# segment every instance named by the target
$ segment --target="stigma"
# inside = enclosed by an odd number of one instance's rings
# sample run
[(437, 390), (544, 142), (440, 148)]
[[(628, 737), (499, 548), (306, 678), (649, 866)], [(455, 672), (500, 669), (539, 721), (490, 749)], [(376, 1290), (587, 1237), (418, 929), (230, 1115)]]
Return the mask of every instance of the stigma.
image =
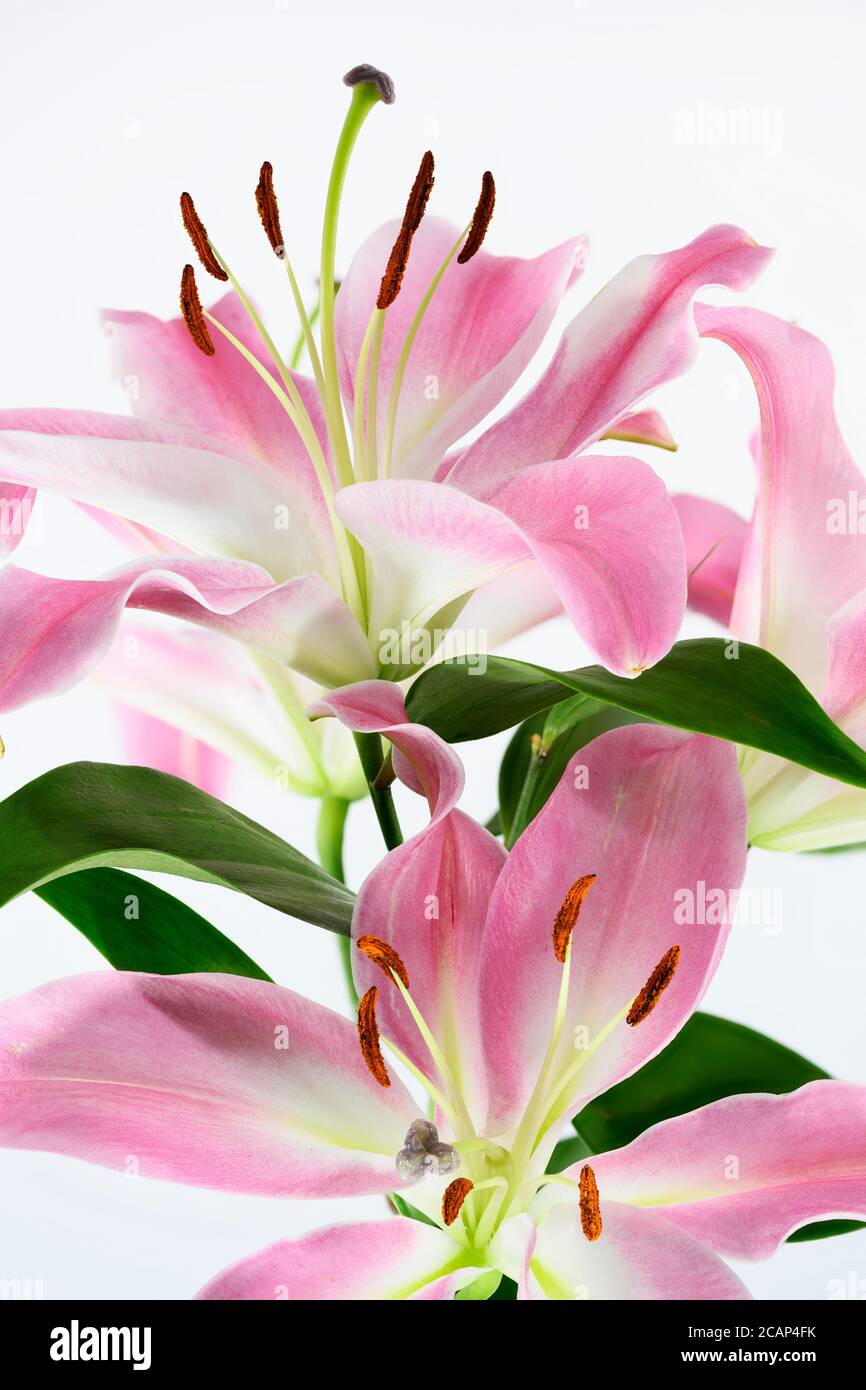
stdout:
[(436, 1125), (428, 1120), (420, 1118), (413, 1122), (406, 1134), (403, 1147), (396, 1155), (396, 1171), (405, 1182), (417, 1183), (429, 1174), (436, 1177), (446, 1176), (456, 1171), (460, 1163), (460, 1155), (453, 1147), (440, 1140)]

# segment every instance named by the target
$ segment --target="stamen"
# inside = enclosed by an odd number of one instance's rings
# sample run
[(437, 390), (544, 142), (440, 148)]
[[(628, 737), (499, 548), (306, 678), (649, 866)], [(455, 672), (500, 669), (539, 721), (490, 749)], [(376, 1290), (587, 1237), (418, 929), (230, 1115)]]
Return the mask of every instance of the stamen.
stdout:
[(182, 192), (180, 201), (183, 223), (204, 268), (218, 280), (227, 281), (228, 275), (219, 263), (210, 245), (207, 232), (195, 208), (191, 195), (187, 192)]
[(388, 308), (395, 300), (400, 290), (410, 254), (412, 239), (422, 220), (434, 181), (434, 160), (431, 152), (427, 151), (422, 158), (406, 207), (400, 231), (394, 243), (380, 287), (376, 307), (381, 310)]
[(196, 346), (206, 355), (211, 356), (215, 354), (215, 348), (207, 327), (198, 291), (193, 267), (187, 263), (182, 272), (180, 299), (180, 308), (188, 330)]
[(681, 954), (680, 945), (673, 945), (662, 958), (633, 1002), (625, 1020), (632, 1028), (642, 1022), (654, 1009), (663, 991), (667, 988), (676, 970)]
[(376, 1081), (385, 1088), (390, 1087), (391, 1082), (381, 1051), (378, 1026), (376, 1020), (376, 1009), (377, 989), (374, 985), (364, 995), (360, 1001), (358, 1011), (358, 1031), (361, 1051), (368, 1068)]
[(346, 86), (353, 87), (364, 82), (371, 82), (376, 86), (381, 100), (384, 104), (393, 104), (395, 100), (395, 89), (393, 81), (388, 74), (370, 64), (358, 64), (343, 76), (343, 81)]
[(581, 877), (572, 884), (568, 891), (555, 919), (552, 932), (553, 948), (557, 960), (564, 964), (566, 956), (566, 950), (579, 915), (583, 901), (596, 879), (596, 874), (589, 874)]
[(261, 221), (272, 248), (277, 256), (282, 259), (285, 253), (285, 249), (280, 225), (278, 204), (273, 185), (273, 169), (270, 162), (266, 161), (261, 166), (259, 181), (255, 191), (256, 203)]
[(582, 1230), (587, 1240), (594, 1243), (602, 1234), (602, 1222), (598, 1189), (593, 1169), (587, 1163), (581, 1170), (579, 1182), (579, 1207)]
[(357, 948), (376, 964), (380, 966), (390, 979), (392, 972), (398, 976), (406, 989), (410, 988), (408, 973), (401, 959), (395, 950), (387, 943), (370, 935), (363, 935), (357, 939), (356, 943)]
[(495, 182), (489, 170), (483, 173), (480, 196), (474, 212), (468, 235), (462, 249), (457, 257), (458, 264), (465, 264), (477, 253), (483, 242), (492, 217), (495, 205)]
[(460, 1177), (453, 1180), (444, 1191), (442, 1202), (442, 1213), (443, 1221), (446, 1226), (452, 1225), (457, 1218), (468, 1195), (473, 1189), (472, 1181), (464, 1177)]

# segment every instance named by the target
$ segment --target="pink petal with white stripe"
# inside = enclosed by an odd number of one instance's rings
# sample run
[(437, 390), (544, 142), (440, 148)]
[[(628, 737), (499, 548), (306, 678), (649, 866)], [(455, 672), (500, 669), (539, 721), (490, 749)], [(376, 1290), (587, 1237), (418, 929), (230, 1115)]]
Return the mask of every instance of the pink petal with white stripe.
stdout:
[(399, 1185), (394, 1159), (418, 1107), (395, 1077), (387, 1090), (375, 1083), (361, 1056), (354, 1026), (335, 1013), (271, 983), (225, 975), (158, 976), (108, 971), (60, 980), (0, 1005), (0, 1139), (5, 1147), (50, 1151), (121, 1169), (133, 1155), (143, 1176), (231, 1191), (274, 1196), (328, 1196), (386, 1192)]
[(727, 1256), (750, 1259), (767, 1258), (790, 1233), (807, 1222), (830, 1217), (866, 1218), (866, 1087), (840, 1081), (815, 1081), (786, 1096), (761, 1094), (732, 1096), (654, 1126), (623, 1149), (591, 1159), (602, 1197), (647, 1208)]

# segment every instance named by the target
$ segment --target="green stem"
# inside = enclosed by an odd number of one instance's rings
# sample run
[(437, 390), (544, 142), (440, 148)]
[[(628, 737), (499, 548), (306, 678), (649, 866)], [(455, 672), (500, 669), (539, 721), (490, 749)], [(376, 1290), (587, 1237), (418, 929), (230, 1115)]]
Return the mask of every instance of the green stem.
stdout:
[[(345, 882), (343, 859), (343, 836), (350, 803), (345, 798), (327, 797), (321, 801), (316, 831), (317, 854), (322, 867), (341, 883)], [(351, 961), (352, 942), (350, 937), (340, 936), (338, 942), (345, 981), (353, 1008), (357, 1006), (358, 998), (354, 983)]]
[(543, 772), (546, 754), (541, 751), (543, 746), (540, 739), (536, 743), (538, 736), (534, 736), (530, 760), (510, 827), (504, 841), (506, 849), (510, 850), (532, 818), (531, 812), (534, 798)]
[[(302, 359), (304, 349), (307, 341), (305, 329), (302, 325), (295, 342), (290, 357), (289, 364), (292, 369), (297, 369)], [(311, 329), (317, 321), (321, 305), (317, 302), (307, 313), (307, 327)]]
[(387, 849), (392, 850), (404, 842), (392, 796), (389, 787), (377, 785), (377, 779), (384, 763), (384, 753), (381, 739), (378, 734), (356, 733), (354, 735), (360, 761), (377, 818)]

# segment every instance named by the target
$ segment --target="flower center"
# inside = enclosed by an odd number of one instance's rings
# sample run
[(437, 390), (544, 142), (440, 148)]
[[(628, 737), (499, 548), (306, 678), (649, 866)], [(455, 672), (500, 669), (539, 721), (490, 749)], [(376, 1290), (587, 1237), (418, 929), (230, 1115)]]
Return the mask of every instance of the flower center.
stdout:
[(672, 979), (681, 955), (678, 944), (669, 948), (645, 983), (573, 1058), (561, 1048), (569, 1007), (572, 942), (583, 903), (597, 876), (590, 874), (578, 878), (570, 887), (555, 918), (551, 935), (552, 949), (563, 970), (547, 1049), (531, 1094), (508, 1148), (478, 1132), (452, 1068), (411, 994), (409, 971), (391, 944), (369, 935), (358, 936), (355, 946), (382, 970), (399, 992), (425, 1046), (431, 1065), (423, 1069), (410, 1060), (388, 1037), (381, 1037), (376, 1019), (377, 986), (371, 986), (361, 1000), (358, 1013), (358, 1029), (361, 1052), (372, 1075), (382, 1087), (392, 1084), (381, 1048), (385, 1046), (417, 1079), (453, 1131), (452, 1142), (443, 1144), (433, 1121), (418, 1118), (411, 1127), (395, 1162), (399, 1177), (418, 1182), (428, 1175), (447, 1176), (460, 1164), (466, 1170), (447, 1185), (442, 1202), (442, 1223), (448, 1227), (461, 1220), (465, 1240), (482, 1252), (506, 1217), (525, 1208), (538, 1190), (547, 1183), (560, 1183), (574, 1189), (579, 1202), (582, 1229), (587, 1240), (596, 1241), (603, 1232), (598, 1189), (592, 1167), (584, 1165), (579, 1182), (543, 1171), (548, 1149), (544, 1144), (554, 1126), (567, 1115), (579, 1093), (581, 1071), (600, 1046), (621, 1026), (635, 1028), (651, 1014)]

